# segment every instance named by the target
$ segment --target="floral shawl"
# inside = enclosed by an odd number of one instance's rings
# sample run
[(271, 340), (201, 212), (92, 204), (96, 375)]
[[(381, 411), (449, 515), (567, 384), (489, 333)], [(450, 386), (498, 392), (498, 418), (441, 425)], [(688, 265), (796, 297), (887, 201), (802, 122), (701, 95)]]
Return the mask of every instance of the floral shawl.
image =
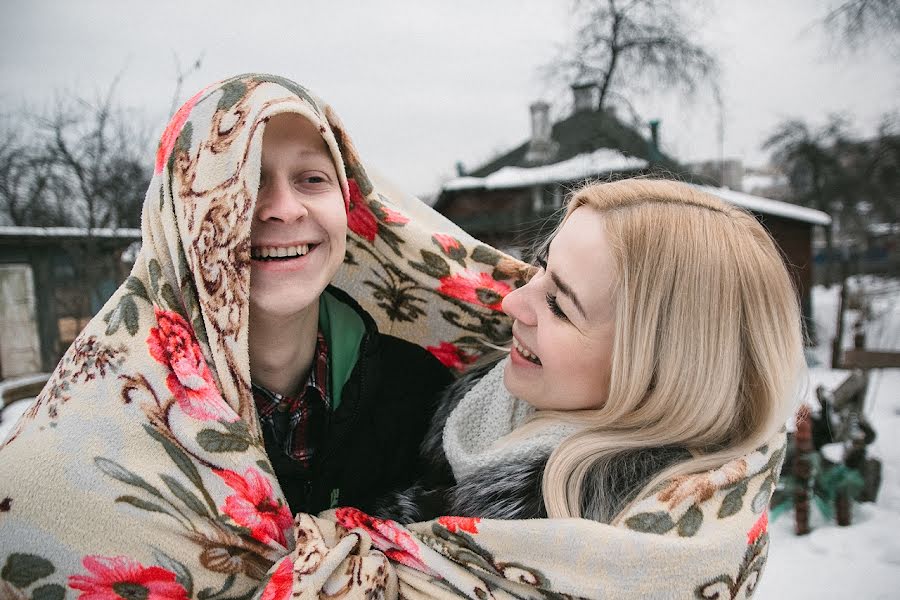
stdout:
[(581, 520), (485, 521), (447, 517), (405, 529), (346, 509), (317, 516), (291, 515), (264, 450), (251, 392), (248, 353), (249, 231), (258, 182), (262, 136), (267, 116), (296, 112), (315, 122), (335, 159), (348, 211), (349, 238), (345, 263), (335, 282), (374, 316), (382, 331), (424, 345), (449, 367), (462, 371), (492, 345), (506, 342), (510, 325), (498, 310), (504, 294), (527, 278), (528, 267), (478, 242), (413, 198), (392, 193), (368, 175), (335, 113), (301, 86), (279, 77), (254, 74), (232, 78), (203, 89), (178, 111), (162, 135), (142, 216), (142, 247), (130, 276), (72, 344), (39, 397), (0, 448), (0, 598), (58, 599), (67, 597), (220, 600), (301, 597), (422, 597), (518, 598), (694, 596), (704, 598), (740, 597), (751, 591), (766, 556), (765, 510), (783, 452), (778, 443), (714, 472), (672, 482), (641, 502), (617, 528)]

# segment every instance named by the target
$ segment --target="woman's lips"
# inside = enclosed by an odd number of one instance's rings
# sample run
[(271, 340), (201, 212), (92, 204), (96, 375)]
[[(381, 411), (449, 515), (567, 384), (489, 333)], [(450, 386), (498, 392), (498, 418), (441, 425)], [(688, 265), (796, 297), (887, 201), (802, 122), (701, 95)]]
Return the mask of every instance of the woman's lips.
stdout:
[(513, 345), (512, 352), (515, 357), (519, 357), (531, 364), (539, 366), (542, 364), (539, 358), (515, 337), (513, 337)]

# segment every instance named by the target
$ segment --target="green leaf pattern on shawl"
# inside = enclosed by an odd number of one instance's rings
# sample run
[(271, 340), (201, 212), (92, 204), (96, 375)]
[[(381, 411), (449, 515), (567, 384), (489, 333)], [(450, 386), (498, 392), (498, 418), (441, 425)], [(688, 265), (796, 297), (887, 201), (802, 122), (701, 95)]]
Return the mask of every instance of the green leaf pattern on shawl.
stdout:
[(743, 499), (747, 492), (747, 482), (742, 482), (727, 494), (718, 513), (718, 518), (723, 518), (731, 516), (738, 513), (743, 506)]
[(50, 576), (56, 570), (50, 561), (32, 554), (14, 553), (9, 555), (0, 573), (0, 578), (19, 588), (26, 588), (39, 580)]
[(659, 534), (663, 534), (671, 530), (675, 525), (670, 514), (663, 511), (652, 512), (654, 513), (647, 512), (638, 514), (631, 517), (626, 520), (626, 525), (631, 529), (642, 532)]
[(65, 588), (57, 584), (45, 584), (34, 589), (31, 596), (32, 600), (62, 600), (65, 596)]

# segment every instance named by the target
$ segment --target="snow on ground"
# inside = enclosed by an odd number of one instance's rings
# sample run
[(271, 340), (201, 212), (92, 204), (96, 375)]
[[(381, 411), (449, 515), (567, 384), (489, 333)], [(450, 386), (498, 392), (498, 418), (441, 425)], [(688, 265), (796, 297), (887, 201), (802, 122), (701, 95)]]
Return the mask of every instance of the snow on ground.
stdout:
[[(770, 524), (771, 545), (768, 562), (755, 596), (759, 600), (775, 600), (783, 598), (829, 600), (856, 598), (870, 600), (900, 597), (900, 435), (900, 369), (872, 371), (864, 411), (877, 433), (877, 438), (869, 448), (869, 454), (883, 461), (882, 483), (877, 502), (853, 505), (853, 525), (839, 528), (834, 522), (825, 522), (815, 506), (811, 512), (812, 533), (801, 537), (793, 534), (793, 514), (789, 511)], [(866, 346), (872, 349), (900, 351), (900, 280), (865, 279), (855, 281), (872, 297), (872, 320), (866, 328)], [(835, 286), (830, 289), (815, 287), (813, 301), (820, 344), (809, 353), (810, 363), (826, 367), (830, 364), (830, 341), (835, 331), (839, 289)], [(858, 315), (857, 311), (849, 311), (845, 329), (844, 347), (850, 346), (850, 326)], [(815, 379), (820, 368), (812, 368), (810, 378)]]
[(2, 443), (11, 432), (14, 425), (22, 414), (26, 411), (31, 402), (22, 400), (13, 403), (7, 407), (2, 412), (2, 420), (0, 420), (0, 443)]
[(2, 443), (10, 432), (13, 426), (18, 419), (26, 410), (30, 402), (25, 400), (15, 401), (4, 410), (2, 407), (2, 400), (6, 391), (15, 387), (34, 384), (47, 381), (48, 374), (40, 373), (38, 374), (27, 375), (0, 381), (0, 415), (0, 443)]
[[(877, 502), (873, 504), (856, 504), (853, 509), (853, 524), (849, 527), (841, 527), (825, 521), (814, 507), (811, 514), (812, 533), (798, 538), (793, 532), (793, 513), (787, 512), (770, 524), (771, 546), (768, 564), (757, 589), (756, 598), (762, 600), (796, 599), (839, 600), (854, 598), (873, 600), (900, 597), (900, 434), (900, 369), (872, 371), (865, 410), (878, 435), (869, 452), (883, 461), (883, 479)], [(874, 316), (867, 328), (867, 348), (886, 350), (900, 350), (900, 280), (882, 280), (868, 278), (858, 281), (872, 296), (872, 312)], [(814, 393), (814, 382), (822, 381), (833, 385), (840, 374), (826, 368), (830, 363), (830, 340), (834, 333), (838, 299), (837, 287), (827, 288), (815, 287), (813, 301), (820, 344), (808, 353), (810, 365), (810, 383), (804, 388), (807, 395)], [(4, 410), (0, 427), (0, 440), (4, 439), (18, 418), (27, 408), (28, 402), (20, 400)], [(848, 311), (845, 347), (850, 345), (851, 325), (858, 315), (857, 311)]]

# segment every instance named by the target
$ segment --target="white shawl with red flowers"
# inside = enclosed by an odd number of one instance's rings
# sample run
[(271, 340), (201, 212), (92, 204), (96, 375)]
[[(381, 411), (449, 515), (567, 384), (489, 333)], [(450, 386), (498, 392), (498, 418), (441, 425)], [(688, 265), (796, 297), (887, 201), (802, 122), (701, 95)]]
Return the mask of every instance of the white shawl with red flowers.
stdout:
[(716, 472), (675, 482), (640, 504), (620, 528), (578, 520), (507, 522), (446, 518), (404, 529), (346, 509), (320, 519), (300, 514), (293, 520), (265, 453), (251, 392), (248, 354), (249, 230), (258, 182), (262, 134), (266, 118), (281, 112), (299, 113), (316, 124), (337, 162), (351, 229), (345, 263), (336, 282), (374, 315), (382, 331), (422, 344), (451, 367), (461, 369), (508, 336), (508, 321), (497, 311), (503, 295), (527, 277), (527, 267), (472, 239), (416, 200), (390, 193), (370, 180), (334, 112), (294, 82), (268, 75), (243, 75), (212, 85), (191, 98), (175, 115), (162, 137), (143, 211), (143, 243), (132, 273), (69, 348), (43, 391), (0, 448), (0, 597), (50, 600), (74, 595), (92, 599), (231, 600), (259, 595), (265, 598), (318, 597), (321, 590), (338, 597), (561, 597), (648, 597), (660, 594), (735, 597), (750, 591), (766, 557), (765, 510), (782, 451), (776, 445)]
[(393, 203), (368, 177), (334, 112), (294, 82), (268, 75), (243, 75), (209, 86), (184, 103), (163, 133), (143, 211), (143, 244), (132, 273), (68, 350), (43, 391), (0, 450), (0, 597), (61, 598), (64, 592), (105, 599), (115, 592), (126, 597), (225, 599), (252, 594), (271, 566), (293, 549), (292, 518), (264, 451), (251, 393), (247, 342), (249, 278), (249, 228), (258, 183), (262, 134), (267, 117), (282, 112), (300, 113), (317, 125), (336, 161), (348, 211), (349, 238), (346, 262), (335, 283), (351, 294), (378, 320), (380, 330), (427, 346), (447, 365), (460, 368), (478, 357), (489, 344), (503, 343), (509, 324), (495, 311), (503, 295), (523, 276), (522, 265), (469, 238), (449, 222), (408, 198)]

